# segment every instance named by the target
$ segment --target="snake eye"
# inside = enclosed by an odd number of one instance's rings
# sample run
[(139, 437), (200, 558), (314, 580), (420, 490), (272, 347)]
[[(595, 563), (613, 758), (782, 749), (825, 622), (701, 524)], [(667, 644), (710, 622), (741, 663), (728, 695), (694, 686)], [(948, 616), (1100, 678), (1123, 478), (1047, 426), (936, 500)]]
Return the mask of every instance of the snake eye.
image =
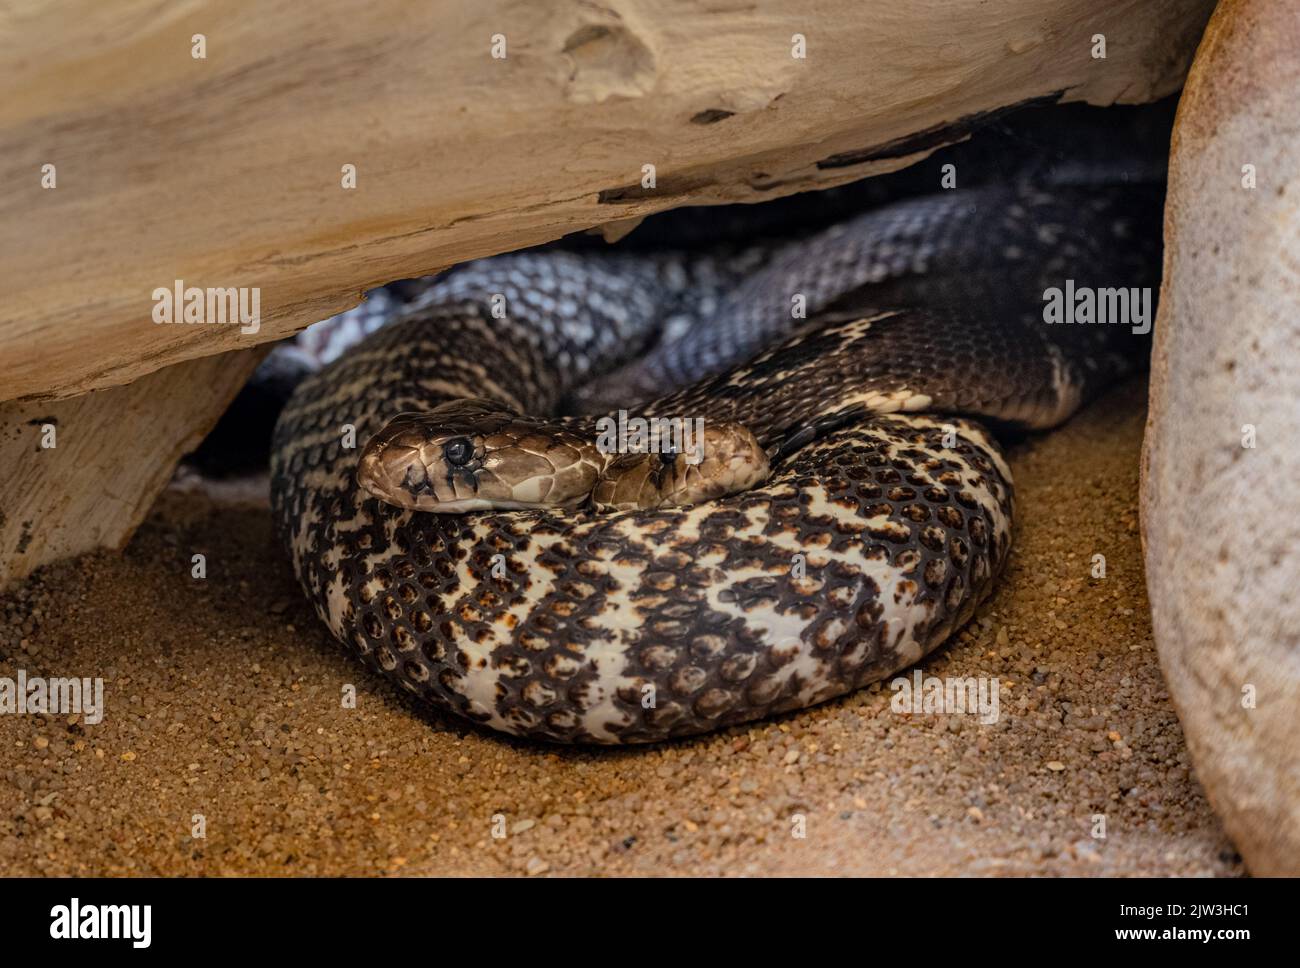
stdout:
[(447, 441), (444, 445), (444, 456), (448, 463), (453, 466), (460, 467), (466, 465), (474, 455), (474, 446), (468, 438), (458, 437)]

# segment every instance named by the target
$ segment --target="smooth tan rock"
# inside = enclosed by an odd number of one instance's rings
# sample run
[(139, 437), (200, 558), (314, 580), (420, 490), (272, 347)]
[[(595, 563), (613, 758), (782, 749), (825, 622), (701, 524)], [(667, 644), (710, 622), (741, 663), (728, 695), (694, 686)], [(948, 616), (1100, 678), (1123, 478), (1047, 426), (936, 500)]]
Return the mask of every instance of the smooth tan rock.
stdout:
[[(1211, 19), (1182, 95), (1173, 141), (1166, 225), (1165, 275), (1157, 324), (1142, 491), (1146, 567), (1157, 648), (1201, 782), (1253, 873), (1300, 875), (1300, 362), (1300, 6), (1281, 0), (1225, 0)], [(1255, 188), (1243, 187), (1251, 169), (1252, 165)]]
[[(648, 213), (685, 204), (762, 200), (893, 170), (964, 134), (970, 119), (1039, 98), (1136, 103), (1171, 93), (1180, 84), (1212, 0), (914, 0), (832, 0), (814, 5), (618, 0), (595, 2), (497, 0), (199, 0), (176, 5), (144, 0), (49, 0), (11, 5), (0, 20), (0, 399), (61, 397), (128, 382), (165, 365), (278, 338), (351, 306), (371, 286), (603, 224), (611, 238)], [(256, 334), (228, 325), (154, 325), (152, 292), (179, 279), (192, 286), (260, 288), (262, 321)], [(1092, 57), (1097, 33), (1107, 37), (1107, 58)], [(645, 165), (655, 165), (655, 188), (641, 187)], [(56, 188), (42, 187), (45, 165), (54, 165)], [(356, 188), (342, 187), (346, 165), (355, 166)]]

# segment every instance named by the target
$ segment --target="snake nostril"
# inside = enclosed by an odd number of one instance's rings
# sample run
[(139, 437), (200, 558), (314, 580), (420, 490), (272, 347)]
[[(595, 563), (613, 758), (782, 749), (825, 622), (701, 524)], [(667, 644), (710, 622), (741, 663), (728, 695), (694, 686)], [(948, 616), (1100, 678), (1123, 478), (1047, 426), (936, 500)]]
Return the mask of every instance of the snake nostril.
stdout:
[(403, 486), (411, 490), (416, 490), (427, 484), (427, 475), (423, 466), (419, 461), (411, 461), (408, 465), (403, 478)]

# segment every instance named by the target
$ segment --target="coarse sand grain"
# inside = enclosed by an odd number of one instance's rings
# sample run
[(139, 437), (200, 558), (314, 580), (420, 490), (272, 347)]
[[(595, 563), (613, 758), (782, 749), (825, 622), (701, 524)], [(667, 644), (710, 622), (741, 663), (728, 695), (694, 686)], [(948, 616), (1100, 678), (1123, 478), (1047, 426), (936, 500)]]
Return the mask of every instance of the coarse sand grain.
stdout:
[[(263, 481), (216, 485), (182, 473), (122, 554), (100, 553), (48, 567), (0, 598), (0, 676), (103, 676), (106, 712), (101, 723), (50, 715), (0, 715), (0, 874), (164, 875), (851, 874), (1241, 875), (1241, 864), (1198, 785), (1153, 649), (1138, 533), (1137, 486), (1145, 387), (1139, 380), (1111, 392), (1061, 430), (1014, 445), (1010, 452), (1018, 489), (1018, 539), (1006, 577), (972, 624), (919, 667), (928, 676), (997, 677), (1001, 716), (988, 726), (971, 716), (896, 713), (886, 683), (807, 711), (697, 739), (628, 750), (555, 748), (511, 740), (427, 712), (349, 658), (316, 620), (274, 538)], [(206, 579), (191, 577), (194, 554), (206, 557)], [(1105, 578), (1092, 577), (1097, 554), (1105, 557)], [(355, 709), (341, 701), (348, 684), (355, 686)]]

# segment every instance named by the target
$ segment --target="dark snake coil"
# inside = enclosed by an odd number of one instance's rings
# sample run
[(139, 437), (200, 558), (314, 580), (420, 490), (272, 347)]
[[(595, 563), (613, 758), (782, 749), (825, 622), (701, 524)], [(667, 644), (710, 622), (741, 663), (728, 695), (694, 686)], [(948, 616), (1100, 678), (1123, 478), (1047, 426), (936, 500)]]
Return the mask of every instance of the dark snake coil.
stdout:
[[(1157, 270), (1159, 193), (1149, 189), (1018, 186), (919, 198), (865, 215), (736, 268), (701, 255), (529, 252), (477, 262), (434, 284), (419, 305), (301, 384), (276, 425), (271, 492), (278, 527), (303, 588), (334, 635), (373, 669), (440, 709), (506, 732), (561, 742), (642, 743), (697, 733), (818, 703), (885, 677), (925, 656), (968, 620), (994, 584), (1010, 550), (1013, 497), (1008, 469), (981, 417), (1004, 429), (1052, 427), (1102, 387), (1141, 364), (1148, 342), (1121, 325), (1046, 325), (1041, 314), (1045, 288), (1148, 286)], [(748, 426), (773, 458), (773, 475), (762, 487), (692, 507), (609, 513), (540, 510), (452, 515), (400, 510), (365, 496), (354, 477), (360, 447), (390, 416), (470, 395), (500, 401), (524, 413), (547, 414), (575, 401), (618, 403), (637, 413), (737, 421)], [(654, 346), (665, 317), (709, 310)], [(807, 318), (791, 318), (795, 295), (802, 297)]]

